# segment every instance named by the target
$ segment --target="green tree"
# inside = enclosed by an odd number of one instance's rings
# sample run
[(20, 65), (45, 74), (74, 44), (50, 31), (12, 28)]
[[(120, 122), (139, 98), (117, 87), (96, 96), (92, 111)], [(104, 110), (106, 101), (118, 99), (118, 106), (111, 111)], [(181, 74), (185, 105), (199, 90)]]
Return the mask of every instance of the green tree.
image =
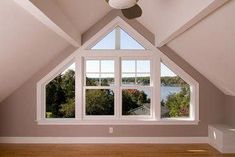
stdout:
[(61, 115), (59, 111), (61, 104), (65, 103), (66, 102), (66, 98), (65, 93), (61, 86), (62, 80), (62, 76), (61, 74), (58, 76), (49, 83), (46, 87), (46, 102), (47, 112), (51, 112), (52, 113), (52, 117), (55, 118), (60, 117)]
[(62, 78), (61, 86), (64, 90), (67, 98), (72, 99), (75, 97), (75, 71), (73, 70), (70, 70), (66, 71)]
[(190, 90), (189, 86), (184, 86), (180, 89), (182, 90), (178, 93), (172, 94), (168, 96), (166, 103), (165, 103), (169, 110), (169, 113), (168, 113), (170, 117), (185, 117), (189, 116), (189, 112), (190, 94)]
[(67, 103), (61, 105), (60, 111), (63, 115), (63, 118), (74, 118), (75, 116), (75, 99), (69, 99), (67, 102)]
[(114, 94), (112, 90), (106, 89), (87, 89), (86, 92), (86, 114), (89, 115), (113, 115), (114, 113)]
[(178, 76), (170, 77), (172, 76), (163, 76), (165, 77), (161, 77), (161, 84), (164, 86), (183, 86), (187, 84), (185, 81)]
[(147, 97), (147, 96), (144, 91), (140, 91), (136, 89), (126, 89), (128, 90), (123, 90), (122, 93), (122, 105), (123, 103), (122, 109), (122, 113), (125, 115), (129, 115), (129, 111), (141, 106), (146, 103), (150, 103), (150, 101)]
[(75, 117), (75, 73), (73, 70), (69, 70), (64, 73), (65, 74), (60, 74), (51, 81), (46, 85), (46, 113), (47, 118), (71, 118)]

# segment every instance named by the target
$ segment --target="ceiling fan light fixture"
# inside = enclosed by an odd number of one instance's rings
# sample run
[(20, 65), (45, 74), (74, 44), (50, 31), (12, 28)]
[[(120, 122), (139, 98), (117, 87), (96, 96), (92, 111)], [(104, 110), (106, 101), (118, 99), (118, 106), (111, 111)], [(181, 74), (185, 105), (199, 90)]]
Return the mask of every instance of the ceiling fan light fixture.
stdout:
[(108, 2), (111, 7), (117, 9), (126, 9), (134, 6), (138, 1), (139, 0), (109, 0)]

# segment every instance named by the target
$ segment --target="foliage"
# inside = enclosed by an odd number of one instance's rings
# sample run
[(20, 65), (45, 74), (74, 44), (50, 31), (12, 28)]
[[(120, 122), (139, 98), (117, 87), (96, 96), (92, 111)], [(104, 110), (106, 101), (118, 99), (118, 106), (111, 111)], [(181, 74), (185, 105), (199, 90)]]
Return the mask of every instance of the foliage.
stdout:
[[(178, 93), (170, 94), (167, 98), (167, 102), (166, 100), (165, 105), (169, 110), (168, 116), (171, 117), (187, 117), (189, 116), (189, 112), (190, 94), (190, 89), (188, 85), (186, 86), (181, 87), (181, 91)], [(162, 101), (161, 103), (163, 103)]]
[(178, 76), (171, 77), (169, 76), (164, 76), (166, 77), (161, 77), (161, 85), (166, 86), (183, 86), (188, 83), (185, 82), (185, 81)]
[(122, 91), (122, 102), (123, 106), (122, 107), (122, 111), (123, 115), (127, 115), (131, 114), (128, 112), (136, 108), (141, 106), (146, 103), (150, 103), (150, 99), (148, 99), (146, 93), (143, 91), (141, 91), (137, 89), (127, 89)]
[(114, 115), (114, 94), (112, 90), (106, 89), (87, 89), (86, 92), (86, 114), (89, 115)]
[(74, 106), (75, 98), (75, 73), (73, 70), (69, 70), (64, 73), (65, 74), (60, 74), (56, 77), (49, 83), (46, 86), (46, 113), (47, 111), (46, 117), (49, 118), (71, 118), (75, 117), (75, 104)]
[(61, 105), (60, 112), (61, 113), (63, 114), (63, 118), (68, 118), (75, 117), (75, 99), (68, 99), (67, 103)]
[[(69, 70), (64, 73), (60, 74), (49, 83), (47, 84), (46, 89), (46, 118), (75, 118), (75, 73), (73, 70)], [(173, 77), (161, 77), (161, 84), (167, 86), (180, 86), (182, 90), (178, 93), (171, 94), (168, 96), (166, 101), (162, 100), (161, 102), (161, 106), (166, 106), (169, 111), (167, 114), (168, 117), (176, 117), (189, 116), (189, 111), (190, 93), (189, 86), (180, 77), (177, 76)], [(114, 92), (109, 89), (86, 89), (86, 115), (114, 115)], [(122, 112), (125, 115), (129, 115), (130, 111), (143, 105), (150, 102), (145, 92), (137, 89), (126, 89), (122, 91), (122, 105), (123, 103)], [(138, 77), (138, 83), (145, 85), (149, 84), (149, 77)], [(87, 86), (97, 86), (97, 79), (87, 78), (86, 81)], [(109, 78), (101, 80), (102, 86), (109, 86), (113, 80)], [(134, 78), (125, 78), (124, 80), (127, 82)]]

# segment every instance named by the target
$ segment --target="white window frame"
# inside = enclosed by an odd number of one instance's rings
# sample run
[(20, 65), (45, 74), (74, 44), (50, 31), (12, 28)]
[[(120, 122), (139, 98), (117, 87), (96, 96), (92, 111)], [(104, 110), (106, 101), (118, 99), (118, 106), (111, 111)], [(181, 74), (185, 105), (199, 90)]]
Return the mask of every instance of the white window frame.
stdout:
[[(149, 86), (145, 86), (135, 85), (134, 86), (122, 85), (122, 72), (120, 69), (120, 73), (119, 75), (120, 79), (120, 83), (119, 87), (120, 93), (119, 92), (120, 98), (119, 97), (120, 103), (120, 115), (121, 119), (126, 120), (130, 120), (128, 119), (135, 120), (140, 120), (151, 119), (155, 119), (154, 115), (155, 110), (154, 105), (155, 100), (153, 86), (153, 62), (152, 55), (140, 56), (136, 57), (138, 56), (133, 55), (132, 57), (124, 57), (126, 56), (121, 57), (119, 63), (121, 68), (122, 64), (122, 61), (125, 60), (131, 60), (135, 61), (146, 60), (150, 61), (150, 73), (149, 71), (150, 77), (150, 84)], [(122, 90), (125, 89), (140, 89), (138, 90), (145, 89), (149, 89), (151, 94), (150, 95), (150, 100), (151, 98), (150, 105), (150, 115), (122, 115)], [(137, 73), (137, 69), (136, 69), (137, 64), (135, 67), (135, 76)], [(147, 52), (144, 50), (143, 51), (139, 51), (143, 54)]]
[[(116, 112), (117, 104), (115, 100), (117, 99), (116, 78), (116, 79), (115, 60), (117, 58), (113, 57), (102, 57), (96, 56), (98, 57), (84, 57), (84, 68), (83, 66), (84, 72), (82, 75), (83, 75), (84, 81), (82, 82), (83, 86), (83, 119), (85, 120), (89, 120), (106, 119), (111, 119), (115, 120), (117, 116), (117, 110)], [(96, 86), (86, 86), (86, 61), (88, 60), (100, 60), (98, 61), (107, 60), (113, 60), (114, 62), (114, 79), (115, 85), (113, 86), (100, 86), (102, 85)], [(114, 115), (86, 115), (86, 89), (109, 89), (113, 90), (114, 94)], [(102, 71), (99, 71), (99, 75), (101, 72)], [(101, 70), (100, 68), (99, 66), (99, 70)]]
[[(36, 120), (39, 125), (105, 125), (197, 125), (199, 121), (199, 83), (188, 74), (165, 55), (122, 19), (117, 17), (103, 28), (95, 35), (61, 63), (57, 66), (37, 83), (37, 113)], [(115, 116), (111, 118), (96, 116), (92, 116), (92, 118), (87, 118), (84, 114), (84, 77), (85, 73), (84, 69), (84, 58), (104, 59), (109, 58), (115, 60), (115, 84), (120, 87), (120, 88), (116, 88), (115, 95)], [(150, 75), (152, 92), (152, 98), (151, 102), (152, 112), (151, 118), (131, 116), (126, 118), (120, 115), (121, 109), (118, 105), (122, 106), (120, 98), (116, 93), (120, 95), (121, 83), (121, 68), (120, 66), (121, 58), (129, 58), (141, 60), (151, 59)], [(75, 118), (45, 118), (43, 106), (45, 105), (45, 85), (73, 62), (75, 62), (75, 73), (76, 77), (75, 86)], [(168, 66), (172, 71), (190, 85), (191, 94), (190, 95), (190, 118), (161, 118), (160, 91), (160, 66), (161, 62)], [(146, 50), (90, 50), (89, 48), (96, 43), (109, 32), (117, 26), (120, 27), (143, 46)]]

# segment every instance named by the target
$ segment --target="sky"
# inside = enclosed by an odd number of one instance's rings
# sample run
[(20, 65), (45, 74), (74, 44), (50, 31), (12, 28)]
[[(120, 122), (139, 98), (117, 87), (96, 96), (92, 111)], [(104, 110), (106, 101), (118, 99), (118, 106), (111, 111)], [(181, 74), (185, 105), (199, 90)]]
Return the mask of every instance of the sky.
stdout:
[[(150, 72), (150, 62), (145, 60), (137, 61), (131, 60), (127, 60), (129, 61), (123, 61), (122, 64), (122, 71), (127, 73), (131, 72), (135, 73), (135, 67), (137, 64), (137, 72), (142, 73)], [(114, 70), (114, 61), (109, 61), (107, 60), (102, 62), (96, 61), (89, 61), (86, 63), (88, 72), (99, 72), (99, 64), (101, 64), (101, 71), (104, 72), (113, 72)], [(135, 49), (142, 50), (145, 48), (142, 46), (135, 40), (123, 30), (121, 28), (120, 33), (121, 37), (120, 48), (123, 49)], [(115, 49), (115, 29), (108, 34), (91, 49)], [(161, 77), (166, 76), (176, 76), (169, 68), (162, 63), (161, 64)], [(75, 70), (75, 64), (70, 65), (66, 70), (70, 69)], [(102, 76), (105, 77), (105, 75)]]

